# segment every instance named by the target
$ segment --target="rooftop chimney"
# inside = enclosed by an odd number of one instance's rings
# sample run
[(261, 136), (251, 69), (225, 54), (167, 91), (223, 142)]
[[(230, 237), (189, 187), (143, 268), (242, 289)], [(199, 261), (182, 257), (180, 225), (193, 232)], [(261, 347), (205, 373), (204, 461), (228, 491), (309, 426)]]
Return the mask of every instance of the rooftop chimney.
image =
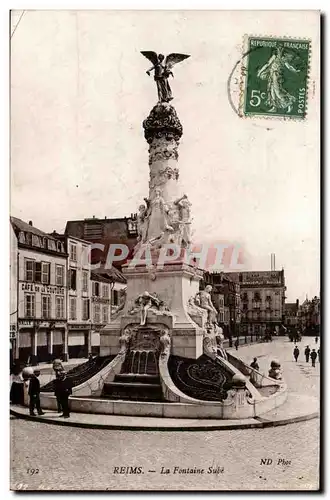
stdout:
[(30, 220), (28, 224), (31, 226), (33, 226), (33, 222)]
[(275, 271), (275, 255), (273, 252), (271, 255), (271, 271)]

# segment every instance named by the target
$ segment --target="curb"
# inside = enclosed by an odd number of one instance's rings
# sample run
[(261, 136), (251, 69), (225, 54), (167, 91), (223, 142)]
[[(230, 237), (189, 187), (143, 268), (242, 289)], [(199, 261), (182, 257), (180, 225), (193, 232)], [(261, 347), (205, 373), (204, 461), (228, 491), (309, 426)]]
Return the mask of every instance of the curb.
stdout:
[[(55, 425), (83, 428), (117, 430), (138, 431), (184, 431), (214, 431), (242, 429), (267, 428), (310, 420), (318, 417), (320, 413), (316, 412), (310, 414), (279, 420), (267, 420), (260, 417), (255, 417), (255, 422), (248, 422), (245, 424), (240, 422), (236, 424), (229, 424), (209, 426), (183, 426), (174, 427), (164, 426), (160, 427), (152, 425), (139, 426), (125, 425), (97, 424), (92, 424), (80, 422), (69, 422), (66, 420), (44, 419), (38, 416), (33, 417), (27, 414), (23, 414), (10, 408), (10, 414), (18, 418)], [(181, 419), (176, 419), (179, 424)]]

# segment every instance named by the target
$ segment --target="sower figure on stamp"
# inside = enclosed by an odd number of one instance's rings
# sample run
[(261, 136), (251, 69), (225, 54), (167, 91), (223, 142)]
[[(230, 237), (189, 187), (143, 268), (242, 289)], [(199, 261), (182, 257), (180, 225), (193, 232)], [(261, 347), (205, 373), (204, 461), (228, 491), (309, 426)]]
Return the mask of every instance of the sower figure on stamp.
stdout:
[(39, 415), (43, 415), (44, 413), (41, 408), (40, 401), (40, 382), (38, 378), (40, 374), (40, 369), (36, 368), (30, 380), (28, 393), (30, 398), (30, 403), (29, 408), (30, 414), (31, 416), (35, 416), (34, 410), (36, 407), (38, 414)]
[(292, 53), (284, 50), (283, 47), (276, 47), (275, 52), (263, 67), (258, 71), (257, 75), (260, 79), (267, 80), (267, 98), (266, 102), (270, 107), (269, 112), (275, 112), (279, 109), (284, 109), (286, 113), (290, 113), (293, 105), (296, 100), (296, 98), (283, 88), (283, 72), (285, 68), (291, 72), (298, 73), (300, 70), (293, 67), (291, 62), (294, 57)]

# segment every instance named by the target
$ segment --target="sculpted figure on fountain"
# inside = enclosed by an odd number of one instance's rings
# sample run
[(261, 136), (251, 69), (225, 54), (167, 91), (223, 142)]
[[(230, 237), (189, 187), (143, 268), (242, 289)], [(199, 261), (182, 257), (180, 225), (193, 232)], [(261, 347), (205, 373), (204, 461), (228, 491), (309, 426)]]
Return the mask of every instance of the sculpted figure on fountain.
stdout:
[(166, 315), (172, 315), (167, 307), (161, 299), (154, 293), (152, 294), (147, 291), (138, 296), (133, 307), (129, 312), (129, 314), (133, 315), (140, 312), (140, 326), (146, 325), (147, 321), (147, 316), (149, 311), (157, 315), (165, 314)]
[(195, 300), (197, 304), (200, 308), (205, 309), (207, 312), (208, 324), (213, 326), (216, 322), (217, 311), (212, 302), (211, 296), (210, 292), (212, 291), (212, 287), (211, 285), (207, 285), (204, 290), (200, 291), (196, 294)]
[(163, 330), (162, 333), (161, 337), (160, 335), (161, 353), (162, 358), (170, 353), (171, 338), (169, 334), (168, 330)]

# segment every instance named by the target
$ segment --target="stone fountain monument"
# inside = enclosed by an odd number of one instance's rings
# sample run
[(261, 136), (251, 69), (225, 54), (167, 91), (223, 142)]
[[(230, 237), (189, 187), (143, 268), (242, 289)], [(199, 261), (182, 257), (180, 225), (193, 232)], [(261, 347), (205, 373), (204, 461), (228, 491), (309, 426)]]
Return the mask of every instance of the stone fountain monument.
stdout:
[(138, 242), (134, 251), (134, 258), (122, 269), (127, 280), (127, 296), (125, 305), (118, 315), (102, 333), (100, 355), (116, 354), (122, 349), (129, 345), (130, 349), (137, 350), (143, 345), (143, 349), (158, 351), (167, 348), (173, 355), (196, 359), (203, 353), (203, 341), (208, 320), (207, 301), (196, 303), (202, 272), (189, 259), (189, 254), (191, 227), (191, 204), (186, 194), (179, 189), (179, 143), (183, 132), (183, 128), (175, 109), (170, 103), (173, 98), (168, 79), (175, 64), (190, 56), (182, 54), (170, 54), (166, 58), (153, 52), (142, 52), (153, 64), (152, 68), (146, 72), (154, 71), (158, 94), (158, 102), (151, 110), (148, 117), (143, 122), (144, 136), (149, 146), (149, 194), (140, 205), (138, 211)]
[[(72, 374), (74, 385), (71, 407), (73, 411), (112, 414), (183, 418), (242, 419), (261, 415), (283, 403), (287, 395), (286, 385), (279, 377), (279, 362), (268, 377), (251, 368), (231, 353), (223, 349), (221, 328), (216, 323), (216, 310), (211, 301), (210, 286), (199, 292), (199, 283), (203, 274), (191, 258), (189, 251), (191, 241), (191, 204), (186, 194), (180, 190), (178, 152), (183, 129), (176, 111), (170, 102), (173, 98), (168, 80), (175, 64), (190, 57), (182, 54), (171, 54), (166, 58), (153, 52), (141, 52), (154, 64), (147, 73), (154, 71), (159, 100), (143, 123), (144, 136), (149, 146), (149, 194), (139, 206), (138, 219), (138, 240), (133, 257), (124, 267), (123, 271), (127, 279), (127, 292), (126, 301), (107, 326), (100, 333), (100, 355), (93, 364), (82, 365), (81, 373)], [(55, 408), (56, 398), (50, 394), (54, 388), (51, 381), (43, 390), (42, 399), (43, 408)]]

